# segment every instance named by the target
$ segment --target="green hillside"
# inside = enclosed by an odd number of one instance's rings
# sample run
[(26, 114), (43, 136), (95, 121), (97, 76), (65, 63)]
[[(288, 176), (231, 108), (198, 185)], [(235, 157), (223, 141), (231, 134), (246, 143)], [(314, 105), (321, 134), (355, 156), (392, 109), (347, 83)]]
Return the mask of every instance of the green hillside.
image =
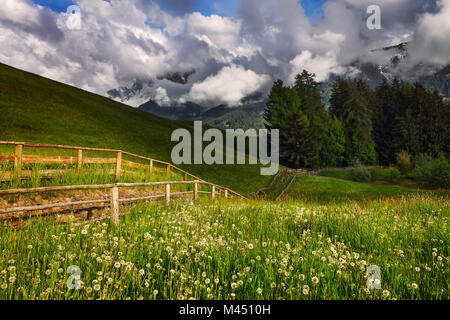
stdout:
[[(170, 142), (170, 135), (176, 128), (185, 128), (192, 131), (192, 123), (184, 121), (171, 121), (157, 117), (98, 95), (94, 94), (1, 64), (0, 65), (0, 140), (19, 141), (119, 149), (165, 161), (170, 161), (170, 152), (175, 143)], [(206, 180), (229, 187), (239, 192), (248, 193), (256, 190), (268, 184), (272, 177), (261, 176), (259, 166), (253, 165), (214, 166), (200, 165), (186, 165), (180, 167)], [(1, 153), (11, 152), (10, 149), (0, 148)]]

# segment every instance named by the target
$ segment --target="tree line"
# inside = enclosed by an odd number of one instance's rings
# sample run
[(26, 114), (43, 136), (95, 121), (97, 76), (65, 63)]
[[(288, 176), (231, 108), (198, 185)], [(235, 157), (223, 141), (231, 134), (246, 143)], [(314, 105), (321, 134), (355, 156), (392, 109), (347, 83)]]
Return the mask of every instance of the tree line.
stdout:
[(435, 157), (449, 154), (449, 136), (450, 104), (443, 99), (438, 91), (431, 92), (418, 83), (412, 84), (396, 79), (390, 83), (385, 81), (373, 89), (363, 80), (355, 79), (337, 79), (332, 85), (329, 109), (323, 102), (322, 84), (316, 82), (314, 74), (304, 71), (297, 75), (293, 86), (285, 86), (282, 80), (275, 81), (270, 92), (264, 116), (267, 129), (280, 129), (280, 162), (287, 166), (297, 168), (308, 168), (335, 167), (351, 165), (356, 159), (362, 163), (388, 165), (395, 163), (397, 155), (403, 151), (411, 155), (428, 154)]

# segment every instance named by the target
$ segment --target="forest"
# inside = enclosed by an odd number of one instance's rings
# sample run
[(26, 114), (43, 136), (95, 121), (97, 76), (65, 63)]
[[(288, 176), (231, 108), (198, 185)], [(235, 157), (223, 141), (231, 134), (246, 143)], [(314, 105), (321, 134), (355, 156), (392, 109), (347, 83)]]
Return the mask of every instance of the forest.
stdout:
[(450, 104), (437, 91), (431, 92), (418, 83), (413, 84), (397, 79), (391, 82), (385, 81), (373, 89), (362, 79), (338, 79), (333, 83), (329, 109), (325, 106), (320, 84), (315, 79), (314, 75), (305, 70), (296, 76), (295, 83), (291, 86), (287, 86), (280, 80), (275, 81), (271, 90), (264, 115), (267, 129), (280, 129), (280, 162), (287, 167), (317, 169), (317, 168), (350, 166), (356, 163), (371, 165), (379, 164), (385, 166), (396, 165), (405, 173), (419, 162), (448, 172)]

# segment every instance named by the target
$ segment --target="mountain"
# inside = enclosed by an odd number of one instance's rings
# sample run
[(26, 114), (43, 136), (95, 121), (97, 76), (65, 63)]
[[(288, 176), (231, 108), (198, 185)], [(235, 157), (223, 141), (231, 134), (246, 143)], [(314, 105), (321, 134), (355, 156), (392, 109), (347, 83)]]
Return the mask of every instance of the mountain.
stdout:
[(187, 120), (192, 121), (194, 120), (203, 121), (205, 124), (220, 128), (240, 128), (245, 130), (251, 128), (260, 129), (264, 128), (264, 121), (262, 116), (266, 106), (265, 102), (253, 103), (235, 107), (229, 107), (223, 104), (209, 109), (201, 106), (192, 102), (188, 102), (175, 106), (162, 107), (156, 102), (151, 100), (146, 103), (138, 107), (138, 109), (167, 119), (178, 120)]
[(192, 102), (188, 102), (181, 104), (177, 106), (172, 106), (162, 107), (155, 101), (151, 100), (138, 107), (138, 109), (158, 116), (164, 118), (174, 120), (193, 120), (201, 116), (205, 109), (205, 108), (199, 105)]
[[(1, 64), (0, 65), (0, 141), (19, 141), (93, 147), (119, 149), (165, 161), (171, 161), (171, 151), (177, 142), (171, 142), (171, 134), (175, 129), (183, 128), (193, 132), (193, 122), (167, 120), (92, 93)], [(266, 186), (273, 177), (267, 176), (260, 176), (260, 165), (180, 165), (180, 167), (201, 178), (233, 189), (246, 194)], [(0, 145), (0, 154), (10, 154), (14, 152), (12, 148)], [(68, 151), (68, 155), (77, 156), (72, 151)]]

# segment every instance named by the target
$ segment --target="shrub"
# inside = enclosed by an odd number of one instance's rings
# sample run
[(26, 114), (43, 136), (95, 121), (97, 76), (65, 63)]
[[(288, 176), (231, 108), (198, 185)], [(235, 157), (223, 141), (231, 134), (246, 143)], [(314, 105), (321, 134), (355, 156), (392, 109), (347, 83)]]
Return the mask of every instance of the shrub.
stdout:
[(395, 167), (392, 167), (388, 168), (388, 179), (391, 181), (395, 181), (400, 179), (401, 178), (401, 174), (400, 170)]
[(353, 168), (352, 169), (349, 173), (349, 179), (354, 181), (361, 182), (367, 182), (371, 181), (371, 175), (370, 171), (366, 168), (362, 166), (361, 162), (359, 160), (355, 160), (353, 164)]
[(450, 189), (450, 166), (448, 162), (445, 158), (433, 159), (430, 155), (426, 155), (422, 154), (417, 156), (414, 162), (413, 176), (416, 181), (422, 182), (431, 187), (437, 188), (441, 188)]
[(413, 167), (411, 161), (411, 156), (405, 151), (403, 151), (397, 154), (397, 166), (401, 174), (404, 175), (408, 174), (412, 169)]

